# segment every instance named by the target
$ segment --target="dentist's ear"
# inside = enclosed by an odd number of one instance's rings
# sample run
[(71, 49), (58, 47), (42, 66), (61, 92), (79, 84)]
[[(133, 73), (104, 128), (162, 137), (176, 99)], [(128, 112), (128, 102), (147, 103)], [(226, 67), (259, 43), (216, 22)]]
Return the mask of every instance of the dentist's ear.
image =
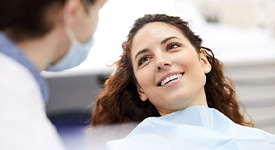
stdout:
[(81, 11), (81, 7), (83, 4), (81, 2), (81, 0), (69, 0), (64, 3), (63, 10), (63, 21), (67, 24), (71, 26), (77, 21), (77, 19), (80, 9)]
[(208, 60), (206, 56), (206, 53), (204, 49), (202, 47), (200, 50), (200, 62), (205, 74), (209, 73), (210, 72), (212, 67), (211, 66), (211, 65)]
[(148, 99), (147, 95), (145, 94), (142, 88), (142, 86), (141, 88), (138, 84), (137, 88), (140, 98), (142, 101), (147, 101)]

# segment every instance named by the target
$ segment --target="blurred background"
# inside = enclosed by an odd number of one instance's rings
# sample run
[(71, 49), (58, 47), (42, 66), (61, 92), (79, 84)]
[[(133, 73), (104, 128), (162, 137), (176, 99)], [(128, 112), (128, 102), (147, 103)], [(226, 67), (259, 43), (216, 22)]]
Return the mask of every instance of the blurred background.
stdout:
[(49, 81), (50, 95), (50, 100), (47, 105), (46, 110), (50, 119), (56, 127), (68, 150), (78, 149), (89, 149), (87, 145), (91, 142), (85, 138), (89, 124), (90, 114), (93, 108), (93, 103), (102, 87), (103, 82), (105, 81), (115, 68), (109, 66), (113, 63), (118, 60), (122, 52), (121, 45), (135, 20), (145, 14), (162, 13), (180, 16), (184, 21), (189, 21), (191, 29), (203, 39), (203, 46), (207, 47), (212, 49), (216, 57), (224, 63), (226, 75), (233, 79), (236, 87), (236, 93), (238, 98), (243, 104), (255, 123), (255, 127), (266, 131), (275, 134), (275, 0), (167, 0), (109, 0), (100, 12), (100, 18), (97, 30), (94, 35), (95, 43), (86, 61), (77, 68), (59, 73), (51, 73), (43, 72), (42, 75)]

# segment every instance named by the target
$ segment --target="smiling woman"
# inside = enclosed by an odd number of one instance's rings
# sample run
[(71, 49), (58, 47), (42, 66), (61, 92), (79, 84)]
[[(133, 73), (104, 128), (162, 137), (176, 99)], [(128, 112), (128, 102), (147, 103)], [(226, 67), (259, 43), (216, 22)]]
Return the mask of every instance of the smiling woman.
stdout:
[(144, 17), (137, 19), (132, 29), (130, 30), (127, 41), (123, 43), (123, 54), (120, 60), (116, 63), (118, 69), (105, 83), (104, 91), (98, 97), (92, 116), (92, 125), (112, 124), (117, 123), (138, 122), (139, 124), (125, 139), (109, 142), (107, 146), (110, 149), (146, 149), (197, 149), (201, 148), (208, 149), (222, 148), (229, 149), (247, 149), (256, 147), (260, 149), (265, 144), (266, 149), (271, 149), (275, 147), (275, 137), (266, 132), (244, 126), (252, 126), (253, 124), (245, 120), (239, 109), (239, 105), (230, 79), (224, 76), (222, 63), (215, 57), (211, 50), (202, 46), (202, 39), (190, 30), (187, 22), (185, 22), (178, 17), (174, 17), (161, 14), (145, 15)]
[[(124, 52), (121, 58), (117, 63), (117, 72), (106, 81), (104, 90), (98, 98), (92, 117), (93, 124), (101, 124), (127, 122), (135, 121), (140, 122), (146, 118), (152, 116), (160, 116), (161, 111), (155, 102), (163, 103), (162, 106), (166, 108), (166, 105), (171, 106), (174, 100), (174, 97), (179, 96), (180, 106), (174, 105), (180, 108), (170, 108), (171, 112), (188, 107), (191, 103), (191, 98), (180, 98), (181, 96), (172, 93), (178, 91), (182, 94), (195, 95), (197, 94), (186, 92), (192, 88), (197, 88), (206, 91), (201, 93), (207, 97), (199, 100), (207, 102), (208, 107), (217, 109), (227, 116), (236, 123), (244, 125), (252, 125), (252, 123), (245, 121), (239, 110), (239, 105), (236, 99), (231, 80), (223, 76), (222, 63), (214, 57), (214, 55), (210, 49), (202, 47), (202, 39), (190, 30), (187, 22), (182, 21), (179, 17), (171, 17), (164, 15), (147, 15), (135, 21), (133, 29), (129, 33), (127, 41), (123, 43)], [(169, 75), (175, 74), (184, 75), (178, 80), (180, 84), (176, 84), (179, 88), (166, 88), (169, 84), (159, 87), (158, 84), (163, 81), (168, 83)], [(156, 95), (163, 98), (161, 99), (151, 97), (151, 93), (145, 89), (147, 84), (151, 84), (155, 89), (162, 90)], [(168, 97), (163, 97), (172, 92)]]
[[(160, 22), (156, 22), (148, 24), (138, 31), (133, 40), (131, 53), (132, 57), (135, 55), (136, 59), (132, 60), (132, 64), (135, 77), (137, 81), (136, 85), (141, 99), (143, 101), (149, 100), (156, 108), (162, 116), (169, 113), (186, 108), (186, 107), (196, 105), (203, 105), (207, 106), (204, 88), (206, 80), (205, 74), (210, 72), (211, 66), (206, 57), (205, 50), (201, 49), (198, 53), (186, 37), (174, 26)], [(140, 53), (142, 48), (147, 50), (146, 52)]]

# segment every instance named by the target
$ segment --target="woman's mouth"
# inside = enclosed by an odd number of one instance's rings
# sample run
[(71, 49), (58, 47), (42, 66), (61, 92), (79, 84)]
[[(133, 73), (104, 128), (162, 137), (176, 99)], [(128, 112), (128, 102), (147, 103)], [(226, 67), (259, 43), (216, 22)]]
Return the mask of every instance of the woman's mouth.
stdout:
[(159, 82), (158, 86), (164, 86), (173, 81), (178, 79), (183, 76), (184, 73), (176, 73), (178, 74), (169, 75), (169, 76), (164, 78), (164, 79)]

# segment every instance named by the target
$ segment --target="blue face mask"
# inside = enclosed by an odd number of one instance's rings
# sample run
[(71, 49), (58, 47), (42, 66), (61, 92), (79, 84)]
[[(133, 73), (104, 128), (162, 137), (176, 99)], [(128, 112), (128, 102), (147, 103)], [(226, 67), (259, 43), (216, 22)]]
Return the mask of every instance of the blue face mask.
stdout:
[(80, 43), (76, 38), (71, 28), (67, 27), (65, 30), (71, 42), (70, 48), (69, 49), (66, 55), (60, 60), (51, 66), (50, 66), (45, 70), (48, 71), (53, 71), (51, 72), (61, 71), (75, 67), (81, 64), (87, 57), (91, 48), (94, 43), (93, 34), (96, 28), (97, 24), (97, 22), (94, 16), (91, 14), (92, 21), (94, 22), (94, 29), (92, 30), (91, 37), (84, 43)]

